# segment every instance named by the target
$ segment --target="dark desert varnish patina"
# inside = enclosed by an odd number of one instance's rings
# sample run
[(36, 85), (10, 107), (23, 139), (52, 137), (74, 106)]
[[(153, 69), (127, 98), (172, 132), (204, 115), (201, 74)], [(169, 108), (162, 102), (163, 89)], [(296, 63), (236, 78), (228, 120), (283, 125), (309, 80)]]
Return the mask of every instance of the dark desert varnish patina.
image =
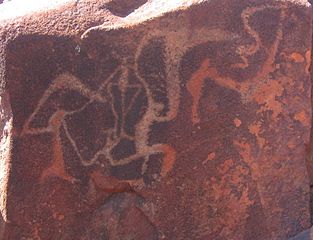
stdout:
[(81, 239), (152, 240), (156, 239), (195, 240), (241, 240), (287, 239), (310, 227), (309, 198), (309, 186), (305, 160), (311, 122), (310, 81), (309, 72), (311, 50), (311, 10), (306, 2), (254, 0), (171, 1), (90, 1), (86, 0), (75, 3), (71, 2), (48, 11), (36, 13), (0, 23), (0, 36), (2, 73), (2, 169), (8, 171), (2, 179), (2, 214), (6, 223), (3, 239), (17, 240), (22, 239)]

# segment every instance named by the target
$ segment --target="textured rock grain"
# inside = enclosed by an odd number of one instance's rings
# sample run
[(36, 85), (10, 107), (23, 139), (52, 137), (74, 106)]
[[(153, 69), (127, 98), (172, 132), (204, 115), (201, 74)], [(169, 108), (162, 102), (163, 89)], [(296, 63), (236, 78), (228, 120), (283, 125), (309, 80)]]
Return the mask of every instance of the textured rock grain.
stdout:
[[(69, 1), (45, 11), (29, 12), (4, 18), (0, 21), (1, 137), (1, 209), (5, 224), (3, 240), (36, 239), (118, 239), (237, 240), (285, 240), (310, 227), (309, 182), (305, 161), (311, 123), (311, 86), (309, 72), (311, 52), (311, 8), (306, 1), (243, 0), (121, 1)], [(0, 13), (5, 11), (0, 5)]]

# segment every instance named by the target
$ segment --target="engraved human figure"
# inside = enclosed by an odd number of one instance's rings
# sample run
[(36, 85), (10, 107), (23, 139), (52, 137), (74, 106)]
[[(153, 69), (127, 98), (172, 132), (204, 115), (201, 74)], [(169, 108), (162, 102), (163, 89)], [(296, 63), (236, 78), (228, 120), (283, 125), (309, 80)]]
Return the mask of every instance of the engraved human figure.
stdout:
[[(34, 111), (25, 123), (22, 135), (47, 133), (54, 134), (54, 163), (42, 174), (56, 175), (65, 179), (71, 179), (64, 170), (61, 175), (56, 169), (65, 168), (64, 157), (64, 141), (68, 141), (83, 166), (104, 165), (109, 165), (110, 174), (119, 179), (125, 181), (142, 182), (144, 176), (148, 170), (149, 161), (161, 161), (159, 176), (163, 177), (171, 171), (176, 159), (176, 151), (170, 145), (162, 143), (148, 143), (152, 124), (159, 122), (166, 122), (175, 119), (179, 107), (181, 86), (179, 78), (179, 72), (180, 62), (186, 51), (197, 45), (211, 41), (221, 41), (232, 40), (239, 37), (235, 34), (221, 29), (210, 29), (202, 28), (193, 30), (192, 34), (183, 30), (174, 32), (161, 30), (156, 28), (150, 36), (143, 36), (139, 44), (135, 43), (128, 47), (134, 53), (134, 57), (117, 56), (121, 61), (120, 65), (110, 76), (103, 80), (97, 89), (93, 89), (73, 74), (63, 73), (54, 79), (39, 101)], [(152, 85), (161, 81), (158, 76), (149, 80), (140, 69), (145, 60), (140, 59), (147, 47), (156, 41), (162, 42), (158, 48), (162, 48), (164, 56), (160, 58), (164, 63), (165, 68), (163, 82), (153, 86)], [(163, 86), (162, 99), (158, 98), (161, 85)], [(114, 35), (112, 40), (108, 37), (110, 42), (114, 42)], [(154, 71), (149, 75), (157, 75)], [(179, 44), (172, 39), (178, 39)], [(146, 55), (151, 55), (148, 50)]]
[[(58, 163), (53, 163), (49, 171), (53, 173), (54, 165), (64, 165), (60, 132), (63, 131), (68, 139), (80, 160), (83, 166), (89, 166), (95, 164), (101, 164), (100, 159), (105, 159), (109, 161), (111, 166), (125, 166), (138, 162), (135, 170), (141, 170), (133, 180), (139, 180), (145, 172), (147, 162), (150, 156), (156, 154), (163, 154), (165, 163), (164, 167), (161, 171), (162, 176), (166, 174), (167, 168), (175, 158), (175, 152), (170, 146), (159, 144), (150, 146), (140, 142), (141, 139), (136, 140), (136, 125), (140, 125), (143, 117), (150, 112), (145, 90), (140, 82), (129, 83), (128, 69), (121, 67), (111, 75), (111, 77), (101, 85), (97, 91), (91, 90), (73, 75), (66, 73), (59, 76), (51, 85), (42, 98), (35, 111), (24, 126), (23, 134), (38, 134), (46, 132), (52, 133), (54, 137), (54, 160)], [(85, 116), (89, 109), (101, 111), (98, 106), (102, 106), (105, 117), (104, 122), (99, 122), (98, 130), (102, 132), (103, 139), (94, 141), (103, 143), (100, 148), (89, 149), (85, 150), (82, 145), (77, 143), (82, 136), (75, 136), (75, 129), (71, 130), (71, 125), (78, 121), (81, 113)], [(124, 170), (117, 170), (117, 177), (123, 180), (130, 180), (127, 175), (123, 174)], [(71, 104), (66, 102), (71, 97), (75, 97), (79, 100)], [(65, 171), (62, 176), (66, 175)]]

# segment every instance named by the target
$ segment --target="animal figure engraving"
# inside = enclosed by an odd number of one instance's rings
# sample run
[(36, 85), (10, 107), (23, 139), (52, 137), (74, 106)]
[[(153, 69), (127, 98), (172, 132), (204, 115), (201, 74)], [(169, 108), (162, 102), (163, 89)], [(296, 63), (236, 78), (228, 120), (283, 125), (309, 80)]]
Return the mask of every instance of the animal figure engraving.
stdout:
[[(248, 8), (243, 11), (241, 15), (245, 31), (251, 36), (255, 43), (244, 46), (240, 46), (237, 48), (241, 61), (241, 63), (233, 64), (232, 68), (246, 69), (249, 65), (248, 58), (261, 49), (265, 51), (268, 56), (261, 68), (253, 78), (246, 82), (240, 83), (229, 77), (222, 76), (215, 67), (211, 65), (211, 60), (208, 58), (203, 61), (200, 67), (193, 75), (187, 84), (187, 88), (193, 98), (192, 111), (192, 121), (194, 124), (199, 123), (200, 119), (199, 114), (199, 103), (201, 96), (202, 88), (203, 84), (206, 79), (211, 79), (219, 85), (238, 92), (240, 93), (244, 102), (255, 100), (257, 102), (261, 105), (264, 104), (264, 109), (273, 110), (276, 118), (280, 110), (280, 104), (273, 99), (269, 102), (265, 102), (269, 99), (262, 96), (263, 100), (258, 97), (259, 92), (262, 87), (265, 87), (270, 84), (268, 76), (269, 73), (275, 70), (274, 65), (274, 61), (277, 54), (278, 47), (283, 35), (282, 26), (286, 13), (284, 6), (261, 5), (260, 7)], [(280, 19), (276, 34), (276, 38), (272, 45), (269, 49), (263, 46), (262, 42), (259, 36), (259, 33), (252, 28), (249, 22), (250, 17), (257, 13), (269, 9), (277, 9), (280, 13)]]
[[(288, 30), (288, 16), (289, 8), (283, 3), (272, 5), (264, 5), (244, 9), (241, 15), (244, 32), (248, 34), (250, 43), (238, 47), (237, 51), (240, 61), (230, 66), (238, 72), (249, 72), (251, 65), (258, 65), (253, 75), (242, 82), (231, 75), (228, 75), (218, 69), (214, 64), (214, 60), (208, 56), (204, 57), (198, 67), (187, 81), (186, 87), (192, 98), (191, 120), (194, 125), (202, 123), (208, 114), (201, 111), (204, 104), (203, 97), (210, 92), (206, 86), (206, 82), (212, 82), (220, 87), (228, 89), (241, 96), (242, 107), (249, 106), (248, 108), (255, 112), (256, 118), (246, 119), (248, 131), (256, 140), (253, 144), (250, 138), (241, 136), (233, 139), (233, 145), (239, 153), (242, 160), (251, 168), (251, 177), (255, 180), (258, 192), (266, 217), (272, 221), (281, 218), (282, 214), (277, 216), (272, 216), (273, 207), (281, 200), (274, 198), (268, 198), (270, 191), (274, 196), (274, 190), (268, 190), (267, 176), (274, 176), (278, 179), (284, 179), (276, 172), (275, 165), (283, 161), (281, 156), (275, 158), (271, 155), (275, 145), (274, 138), (269, 137), (276, 131), (282, 134), (283, 130), (279, 130), (281, 120), (287, 122), (286, 117), (293, 111), (291, 106), (286, 106), (284, 99), (292, 98), (296, 89), (302, 92), (299, 88), (297, 76), (291, 74), (301, 66), (301, 75), (304, 71), (309, 78), (308, 68), (310, 61), (307, 57), (310, 53), (309, 49), (304, 49), (297, 52), (290, 51), (286, 46), (283, 38)], [(273, 39), (267, 42), (257, 29), (262, 29), (261, 22), (252, 21), (252, 17), (261, 16), (264, 12), (273, 14), (278, 20), (273, 32)], [(247, 215), (247, 206), (256, 204), (247, 197), (245, 200), (239, 198), (236, 202), (242, 206), (241, 210), (236, 212), (239, 216), (235, 225), (237, 229)], [(292, 122), (296, 120), (306, 126), (309, 118), (304, 109), (288, 121)], [(219, 188), (225, 190), (226, 182), (218, 182), (214, 189)], [(263, 54), (262, 62), (255, 62), (258, 54)], [(220, 198), (224, 200), (233, 198), (232, 194), (228, 194)], [(221, 172), (219, 176), (223, 179), (227, 174)], [(235, 126), (240, 127), (241, 123), (236, 120)], [(267, 229), (275, 229), (271, 225), (267, 224)], [(245, 127), (241, 126), (242, 131), (246, 131)], [(258, 149), (256, 155), (253, 148)], [(232, 166), (239, 166), (238, 162)], [(225, 216), (221, 222), (225, 223)], [(212, 196), (218, 196), (217, 192)], [(229, 238), (225, 233), (225, 238)], [(242, 197), (245, 195), (243, 191)], [(242, 238), (238, 236), (234, 238)]]
[[(272, 111), (272, 118), (276, 121), (278, 116), (282, 111), (282, 103), (275, 98), (282, 96), (285, 86), (292, 85), (292, 80), (285, 77), (283, 82), (272, 81), (270, 74), (277, 70), (275, 63), (280, 43), (283, 37), (283, 24), (286, 17), (286, 11), (287, 7), (284, 5), (264, 5), (256, 7), (247, 8), (242, 12), (241, 16), (245, 32), (250, 36), (254, 43), (249, 44), (237, 47), (237, 52), (241, 60), (239, 63), (232, 64), (231, 68), (245, 70), (249, 67), (249, 58), (260, 51), (264, 51), (267, 56), (260, 68), (252, 78), (243, 82), (239, 82), (230, 77), (222, 75), (212, 63), (213, 61), (209, 57), (203, 60), (198, 70), (194, 72), (187, 84), (187, 89), (193, 97), (191, 118), (194, 125), (200, 122), (199, 109), (199, 104), (202, 94), (204, 82), (209, 79), (221, 86), (238, 92), (241, 96), (243, 103), (252, 102), (256, 102), (260, 107), (259, 112)], [(274, 40), (270, 47), (264, 46), (258, 32), (251, 27), (250, 18), (256, 14), (266, 10), (273, 10), (278, 12), (279, 19)], [(304, 60), (310, 51), (302, 53), (294, 53), (284, 56), (286, 60), (306, 63), (306, 69), (311, 60)]]

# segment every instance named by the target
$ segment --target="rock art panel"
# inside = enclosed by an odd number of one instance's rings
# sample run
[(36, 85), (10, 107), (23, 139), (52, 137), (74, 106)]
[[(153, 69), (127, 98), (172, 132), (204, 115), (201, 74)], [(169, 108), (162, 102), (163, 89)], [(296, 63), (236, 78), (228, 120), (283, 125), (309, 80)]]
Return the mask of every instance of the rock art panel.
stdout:
[(141, 2), (133, 13), (116, 8), (110, 10), (119, 17), (97, 26), (81, 30), (79, 35), (56, 35), (45, 34), (35, 18), (26, 23), (36, 29), (36, 34), (21, 34), (7, 43), (5, 56), (5, 91), (9, 96), (12, 117), (9, 139), (12, 146), (9, 150), (10, 175), (3, 189), (8, 189), (2, 212), (6, 223), (4, 239), (218, 239), (288, 239), (310, 226), (309, 189), (305, 158), (311, 120), (310, 87), (309, 71), (311, 50), (311, 13), (308, 5), (289, 1), (246, 1), (201, 1), (186, 5), (178, 2), (176, 8), (158, 16), (152, 16), (151, 10), (158, 4), (164, 8), (169, 4), (159, 1)]

